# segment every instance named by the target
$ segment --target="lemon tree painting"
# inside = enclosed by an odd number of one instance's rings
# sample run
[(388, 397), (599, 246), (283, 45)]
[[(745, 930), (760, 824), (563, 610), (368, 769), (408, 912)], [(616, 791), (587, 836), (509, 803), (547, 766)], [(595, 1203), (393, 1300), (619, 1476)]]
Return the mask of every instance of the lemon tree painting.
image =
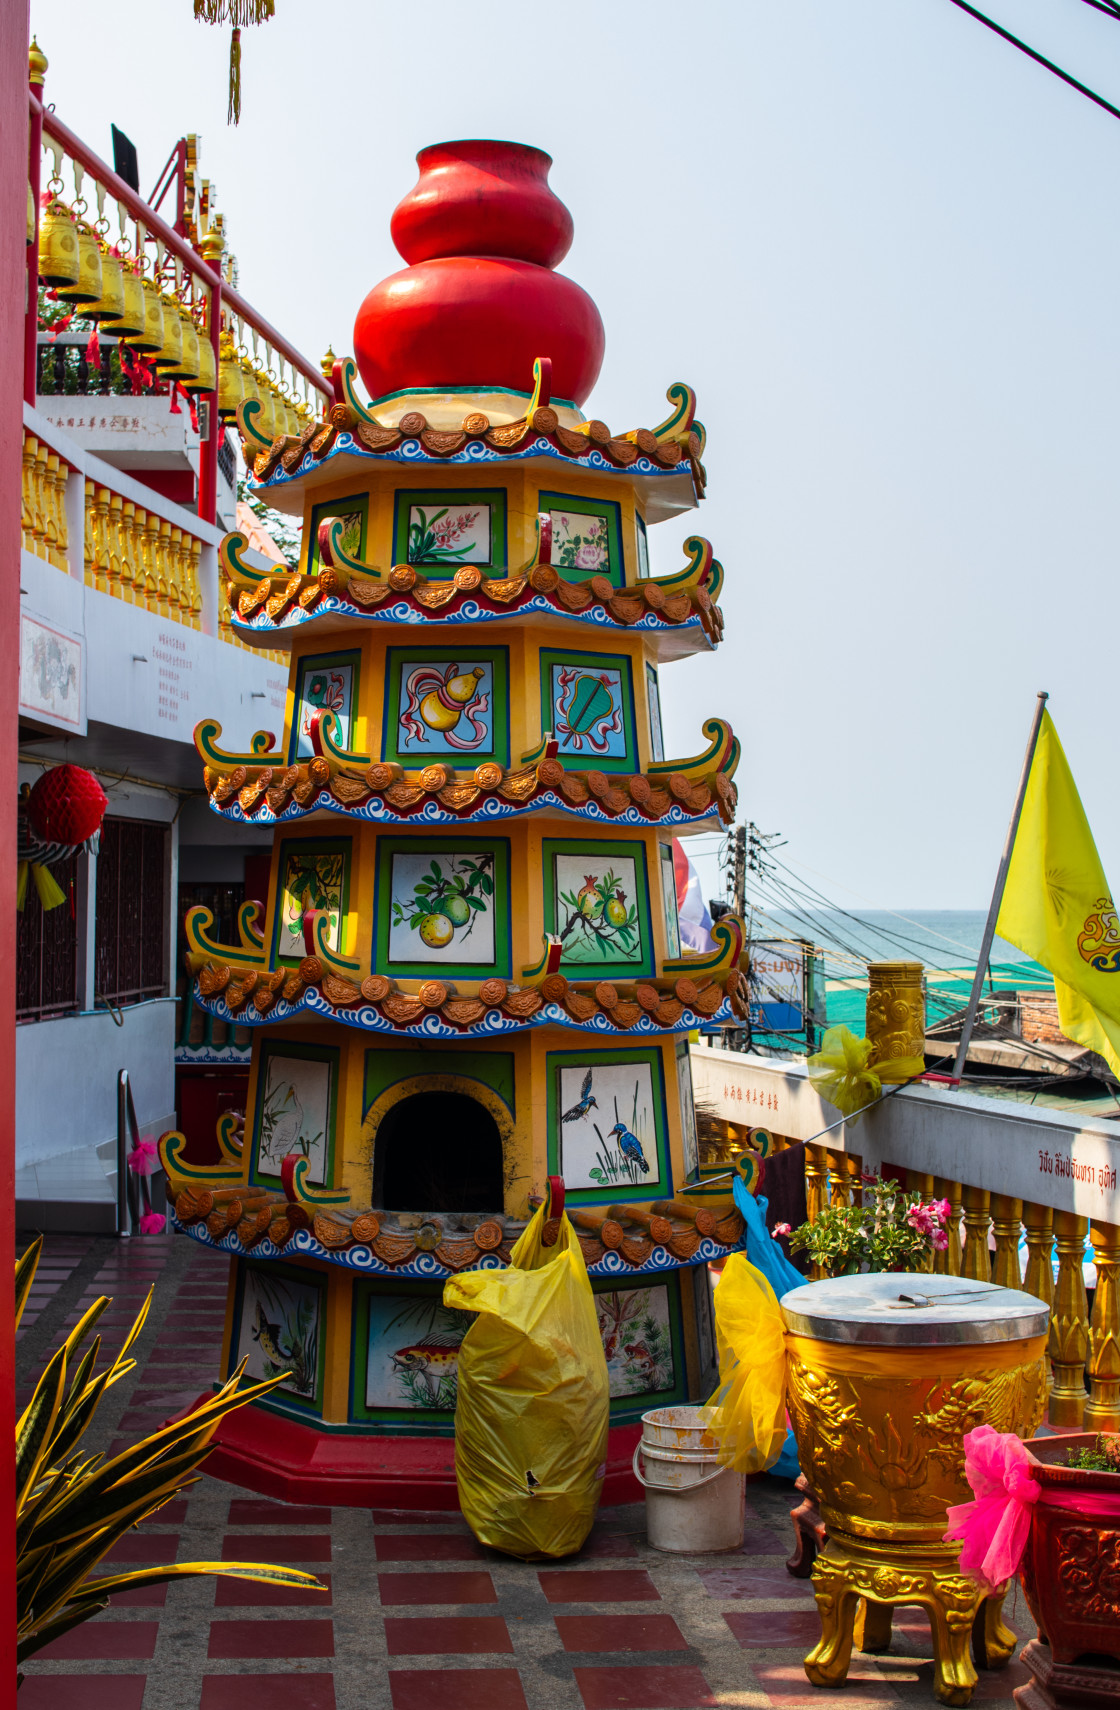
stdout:
[(312, 913), (326, 917), (326, 945), (333, 951), (341, 951), (348, 879), (349, 841), (330, 844), (285, 843), (281, 856), (280, 900), (278, 914), (278, 954), (286, 961), (299, 961), (306, 953), (304, 927), (305, 918)]
[(566, 967), (641, 964), (644, 957), (637, 900), (636, 864), (633, 858), (619, 857), (597, 860), (591, 853), (555, 856), (556, 930), (562, 944), (562, 965)]
[(477, 854), (396, 854), (392, 867), (392, 918), (389, 937), (390, 960), (396, 961), (422, 960), (490, 964), (494, 958), (494, 857), (485, 850)]
[(279, 1273), (276, 1267), (262, 1268), (242, 1266), (243, 1288), (235, 1361), (247, 1358), (246, 1376), (257, 1381), (283, 1375), (284, 1381), (278, 1388), (306, 1401), (315, 1401), (319, 1387), (320, 1322), (322, 1291), (318, 1283), (310, 1283), (293, 1271)]

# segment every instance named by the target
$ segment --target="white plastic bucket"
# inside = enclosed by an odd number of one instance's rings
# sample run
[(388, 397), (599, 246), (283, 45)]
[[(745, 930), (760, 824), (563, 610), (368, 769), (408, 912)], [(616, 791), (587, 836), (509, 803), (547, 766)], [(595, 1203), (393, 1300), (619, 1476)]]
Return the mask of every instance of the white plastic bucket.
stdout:
[(737, 1549), (742, 1543), (744, 1520), (744, 1485), (742, 1475), (719, 1464), (715, 1439), (707, 1431), (708, 1409), (682, 1406), (649, 1411), (642, 1416), (643, 1435), (633, 1454), (633, 1471), (646, 1492), (647, 1537), (653, 1548), (674, 1553), (709, 1553)]

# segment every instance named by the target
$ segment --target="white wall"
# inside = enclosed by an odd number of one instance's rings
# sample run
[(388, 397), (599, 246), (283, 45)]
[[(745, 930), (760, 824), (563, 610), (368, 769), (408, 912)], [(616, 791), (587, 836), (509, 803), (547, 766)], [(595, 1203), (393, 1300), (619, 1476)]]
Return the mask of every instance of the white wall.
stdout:
[(120, 1069), (128, 1069), (139, 1125), (158, 1133), (174, 1126), (174, 1000), (166, 997), (123, 1009), (121, 1027), (103, 1010), (16, 1028), (16, 1169), (42, 1161), (61, 1153), (115, 1139), (117, 1130), (117, 1077)]

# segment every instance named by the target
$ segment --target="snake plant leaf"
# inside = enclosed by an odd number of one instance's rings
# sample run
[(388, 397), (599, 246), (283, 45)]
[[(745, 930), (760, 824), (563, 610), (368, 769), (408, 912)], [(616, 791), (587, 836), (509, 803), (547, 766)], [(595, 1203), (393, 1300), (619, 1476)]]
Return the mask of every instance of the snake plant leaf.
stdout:
[(97, 1579), (95, 1583), (99, 1594), (110, 1593), (168, 1581), (174, 1578), (209, 1574), (288, 1586), (322, 1590), (326, 1589), (316, 1577), (303, 1571), (270, 1564), (239, 1562), (193, 1562), (141, 1569), (122, 1575)]
[(48, 1550), (41, 1553), (34, 1572), (17, 1581), (17, 1621), (23, 1618), (23, 1612), (34, 1610), (40, 1588), (52, 1568), (55, 1551)]
[(15, 1267), (15, 1328), (18, 1329), (35, 1275), (42, 1250), (43, 1239), (40, 1235), (29, 1246), (25, 1252), (18, 1260)]
[(128, 1479), (114, 1484), (91, 1501), (85, 1492), (57, 1505), (35, 1530), (33, 1541), (36, 1546), (69, 1543), (128, 1515), (127, 1526), (137, 1523), (158, 1507), (178, 1488), (182, 1478), (191, 1472), (198, 1458), (193, 1448), (186, 1453), (137, 1472)]
[(63, 1345), (69, 1360), (77, 1350), (94, 1325), (111, 1303), (111, 1297), (103, 1296), (94, 1301), (84, 1314)]
[(63, 1468), (57, 1468), (51, 1476), (43, 1480), (35, 1493), (20, 1507), (17, 1518), (16, 1535), (17, 1561), (22, 1568), (22, 1554), (27, 1546), (37, 1518), (46, 1513), (52, 1501), (66, 1484), (68, 1475)]
[(37, 1628), (17, 1644), (17, 1662), (22, 1663), (30, 1656), (77, 1625), (108, 1607), (108, 1597), (90, 1596), (72, 1603), (63, 1614)]
[(57, 1464), (63, 1463), (90, 1423), (108, 1383), (109, 1373), (102, 1373), (76, 1401), (63, 1410), (63, 1416), (56, 1428), (51, 1446), (51, 1460)]
[(66, 1380), (66, 1353), (61, 1348), (53, 1357), (40, 1379), (30, 1403), (19, 1421), (16, 1434), (16, 1475), (17, 1509), (35, 1485), (47, 1451), (58, 1415)]

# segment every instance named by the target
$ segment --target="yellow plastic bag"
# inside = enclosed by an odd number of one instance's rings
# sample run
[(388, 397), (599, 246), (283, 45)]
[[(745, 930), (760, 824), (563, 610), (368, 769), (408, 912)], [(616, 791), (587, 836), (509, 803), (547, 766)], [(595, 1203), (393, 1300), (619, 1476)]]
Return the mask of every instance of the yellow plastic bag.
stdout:
[(740, 1252), (728, 1258), (715, 1293), (715, 1316), (720, 1384), (707, 1405), (714, 1410), (708, 1428), (719, 1444), (718, 1457), (722, 1464), (746, 1474), (766, 1470), (779, 1459), (786, 1437), (785, 1385), (786, 1381), (785, 1333), (777, 1297), (766, 1277)]
[(458, 1394), (455, 1420), (457, 1481), (462, 1512), (480, 1542), (519, 1557), (563, 1557), (581, 1548), (593, 1523), (605, 1471), (609, 1417), (608, 1375), (592, 1291), (581, 1251), (567, 1218), (561, 1214), (557, 1242), (550, 1248), (540, 1244), (546, 1211), (541, 1207), (514, 1248), (508, 1269), (469, 1271), (447, 1280), (443, 1304), (480, 1314), (465, 1335), (458, 1354)]

